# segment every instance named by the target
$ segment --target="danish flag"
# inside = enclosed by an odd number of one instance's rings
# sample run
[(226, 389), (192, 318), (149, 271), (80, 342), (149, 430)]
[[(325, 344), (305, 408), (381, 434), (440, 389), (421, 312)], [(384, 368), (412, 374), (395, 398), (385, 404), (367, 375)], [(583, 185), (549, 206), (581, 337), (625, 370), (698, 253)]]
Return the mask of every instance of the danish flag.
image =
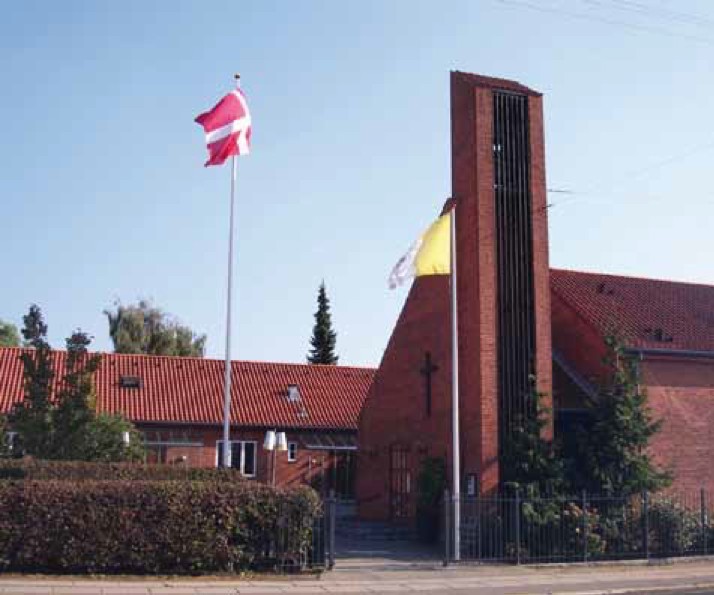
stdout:
[(241, 90), (238, 88), (224, 96), (210, 111), (201, 114), (194, 120), (204, 128), (209, 157), (204, 166), (219, 165), (223, 164), (228, 157), (235, 155), (245, 155), (249, 153), (252, 128), (250, 114), (245, 96)]

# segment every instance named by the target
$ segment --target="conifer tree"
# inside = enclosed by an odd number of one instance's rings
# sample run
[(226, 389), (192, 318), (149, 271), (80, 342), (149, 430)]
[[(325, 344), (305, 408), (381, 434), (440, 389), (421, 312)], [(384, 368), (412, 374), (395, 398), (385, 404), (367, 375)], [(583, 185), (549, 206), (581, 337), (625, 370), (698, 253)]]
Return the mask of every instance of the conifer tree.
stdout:
[(15, 406), (9, 417), (10, 424), (19, 437), (19, 446), (22, 450), (40, 458), (46, 458), (52, 455), (53, 447), (52, 416), (51, 394), (54, 374), (51, 359), (51, 349), (47, 339), (47, 327), (39, 307), (33, 304), (23, 319), (24, 326), (21, 333), (29, 350), (19, 355), (23, 365), (25, 399)]
[(563, 487), (563, 468), (553, 441), (545, 438), (544, 434), (551, 411), (542, 404), (544, 394), (538, 391), (535, 377), (530, 377), (530, 390), (527, 395), (524, 410), (515, 416), (509, 437), (505, 444), (501, 465), (504, 484), (520, 490), (522, 495), (529, 498), (558, 493)]
[(93, 423), (96, 415), (96, 399), (93, 379), (94, 373), (98, 370), (101, 360), (98, 354), (90, 355), (87, 349), (91, 341), (87, 333), (77, 330), (66, 341), (67, 354), (63, 381), (57, 397), (57, 404), (53, 416), (53, 428), (57, 439), (52, 458), (81, 460), (86, 458), (84, 446), (86, 441), (88, 425)]
[(648, 407), (646, 391), (638, 385), (639, 372), (636, 360), (626, 354), (622, 343), (613, 335), (604, 339), (609, 352), (606, 362), (612, 372), (610, 382), (601, 389), (592, 409), (593, 423), (588, 432), (582, 434), (580, 463), (589, 491), (606, 494), (626, 495), (648, 490), (655, 491), (671, 483), (670, 475), (656, 466), (646, 451), (650, 440), (660, 429), (662, 420), (654, 420)]
[[(40, 459), (82, 460), (87, 461), (116, 461), (139, 460), (143, 457), (143, 447), (140, 437), (130, 422), (120, 416), (97, 413), (94, 376), (100, 365), (100, 356), (89, 354), (90, 337), (81, 331), (74, 332), (68, 339), (65, 369), (55, 392), (55, 374), (51, 350), (46, 338), (47, 328), (39, 307), (33, 304), (24, 320), (23, 336), (29, 349), (21, 354), (25, 386), (25, 399), (13, 409), (8, 418), (9, 425), (18, 435), (17, 449), (10, 454), (27, 454)], [(130, 437), (129, 444), (125, 444), (124, 435), (128, 432)]]
[(318, 308), (315, 314), (315, 323), (310, 341), (311, 349), (307, 356), (308, 363), (313, 364), (326, 364), (333, 365), (338, 363), (338, 357), (335, 352), (336, 340), (336, 333), (332, 327), (329, 298), (328, 299), (324, 280), (319, 287), (317, 300)]

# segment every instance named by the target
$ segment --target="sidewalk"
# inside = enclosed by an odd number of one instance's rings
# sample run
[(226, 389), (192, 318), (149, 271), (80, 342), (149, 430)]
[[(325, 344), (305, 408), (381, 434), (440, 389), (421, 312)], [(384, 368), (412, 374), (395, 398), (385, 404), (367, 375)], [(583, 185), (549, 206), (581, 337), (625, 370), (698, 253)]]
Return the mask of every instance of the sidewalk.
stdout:
[(0, 577), (0, 594), (25, 595), (148, 595), (169, 594), (173, 595), (300, 594), (351, 593), (415, 593), (439, 595), (476, 594), (569, 593), (574, 594), (688, 592), (709, 587), (714, 594), (714, 559), (702, 561), (681, 561), (666, 565), (548, 566), (539, 567), (481, 566), (438, 568), (424, 566), (394, 570), (345, 570), (326, 573), (320, 578), (275, 578), (238, 581), (232, 579), (218, 580), (195, 579), (149, 580), (135, 579), (105, 580), (74, 578)]

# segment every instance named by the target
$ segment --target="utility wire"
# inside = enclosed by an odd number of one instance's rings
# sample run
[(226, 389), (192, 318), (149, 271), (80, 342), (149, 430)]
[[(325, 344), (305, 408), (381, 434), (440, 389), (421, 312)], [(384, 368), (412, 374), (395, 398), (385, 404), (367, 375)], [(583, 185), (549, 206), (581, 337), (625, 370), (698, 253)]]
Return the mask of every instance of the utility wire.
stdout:
[(714, 139), (709, 142), (697, 145), (683, 152), (671, 156), (643, 167), (636, 169), (617, 178), (613, 181), (607, 184), (599, 184), (583, 191), (567, 191), (566, 193), (570, 195), (558, 201), (550, 204), (554, 206), (573, 201), (585, 197), (591, 197), (603, 191), (607, 192), (611, 192), (619, 185), (630, 180), (639, 178), (648, 173), (659, 170), (668, 165), (685, 159), (697, 154), (710, 150), (714, 148)]
[(653, 27), (601, 16), (579, 12), (575, 12), (550, 6), (544, 6), (523, 0), (496, 0), (500, 3), (509, 6), (525, 8), (539, 12), (566, 16), (572, 18), (622, 27), (637, 31), (660, 35), (675, 38), (685, 39), (709, 45), (714, 45), (714, 38), (708, 37), (704, 37), (671, 31), (660, 27)]
[(581, 0), (584, 2), (605, 6), (610, 6), (619, 10), (631, 12), (665, 20), (707, 28), (714, 28), (714, 20), (702, 16), (684, 12), (664, 9), (631, 0), (611, 0), (607, 1), (599, 0)]

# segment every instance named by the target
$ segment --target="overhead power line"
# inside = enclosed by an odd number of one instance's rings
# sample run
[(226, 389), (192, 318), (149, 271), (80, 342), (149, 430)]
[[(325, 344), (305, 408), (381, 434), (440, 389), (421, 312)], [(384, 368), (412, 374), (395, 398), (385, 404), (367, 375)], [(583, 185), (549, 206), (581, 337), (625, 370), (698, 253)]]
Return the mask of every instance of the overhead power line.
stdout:
[(710, 45), (714, 45), (714, 38), (692, 35), (667, 29), (660, 27), (656, 27), (628, 21), (624, 21), (593, 13), (586, 13), (566, 10), (552, 6), (546, 6), (537, 4), (523, 0), (496, 0), (501, 4), (514, 7), (526, 8), (535, 11), (543, 13), (560, 15), (576, 19), (621, 27), (632, 30), (674, 38), (678, 38), (705, 44)]
[(675, 11), (654, 6), (631, 0), (610, 0), (606, 2), (602, 0), (581, 0), (592, 4), (605, 5), (624, 11), (632, 12), (654, 18), (659, 18), (664, 20), (708, 28), (714, 27), (714, 20), (700, 15), (679, 11)]
[[(683, 160), (700, 153), (714, 149), (714, 139), (707, 142), (694, 146), (682, 152), (670, 156), (624, 174), (616, 178), (609, 183), (596, 185), (588, 189), (582, 191), (572, 190), (568, 190), (562, 193), (570, 195), (560, 200), (554, 202), (549, 206), (556, 206), (579, 199), (588, 197), (592, 198), (595, 195), (604, 192), (611, 192), (618, 186), (631, 180), (639, 178), (646, 174), (659, 170), (668, 165)], [(559, 191), (549, 189), (548, 192), (557, 192)]]

